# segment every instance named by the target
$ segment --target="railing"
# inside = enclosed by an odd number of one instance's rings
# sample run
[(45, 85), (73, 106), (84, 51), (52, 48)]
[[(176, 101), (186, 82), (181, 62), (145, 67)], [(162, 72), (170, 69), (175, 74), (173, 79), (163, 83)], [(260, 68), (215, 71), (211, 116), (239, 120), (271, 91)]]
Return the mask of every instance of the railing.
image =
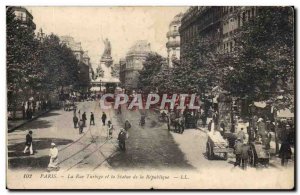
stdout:
[(180, 36), (180, 34), (178, 30), (171, 30), (173, 31), (169, 31), (167, 34), (167, 38), (168, 37)]

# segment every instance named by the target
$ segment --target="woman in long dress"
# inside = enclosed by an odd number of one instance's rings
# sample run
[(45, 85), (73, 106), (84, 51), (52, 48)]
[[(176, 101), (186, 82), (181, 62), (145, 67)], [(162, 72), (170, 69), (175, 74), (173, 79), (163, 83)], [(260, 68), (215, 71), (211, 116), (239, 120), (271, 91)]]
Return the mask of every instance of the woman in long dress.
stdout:
[(59, 168), (58, 165), (58, 150), (55, 144), (56, 143), (51, 143), (51, 147), (49, 152), (50, 160), (48, 166), (48, 170), (55, 170)]

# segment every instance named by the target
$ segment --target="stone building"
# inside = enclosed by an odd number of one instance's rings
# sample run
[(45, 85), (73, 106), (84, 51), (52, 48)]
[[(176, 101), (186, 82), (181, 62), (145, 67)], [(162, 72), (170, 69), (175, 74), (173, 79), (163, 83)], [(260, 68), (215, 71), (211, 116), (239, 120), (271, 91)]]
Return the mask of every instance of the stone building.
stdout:
[(180, 34), (181, 42), (181, 56), (187, 51), (184, 51), (187, 46), (197, 38), (204, 38), (209, 37), (212, 43), (216, 44), (216, 52), (226, 53), (233, 52), (235, 44), (233, 38), (235, 32), (246, 22), (251, 18), (256, 16), (257, 7), (233, 6), (193, 6), (188, 9), (183, 15), (181, 22), (181, 26), (179, 30)]
[(198, 38), (204, 38), (209, 36), (209, 37), (218, 44), (215, 45), (220, 45), (221, 39), (221, 33), (222, 11), (222, 7), (216, 6), (193, 6), (186, 11), (182, 17), (180, 30), (179, 28), (181, 43), (181, 56), (185, 56), (186, 48), (193, 42)]
[(183, 15), (184, 14), (180, 13), (176, 15), (169, 25), (169, 30), (167, 34), (168, 41), (166, 44), (168, 56), (168, 65), (169, 67), (173, 67), (172, 62), (173, 58), (180, 59), (180, 39), (179, 28), (181, 25), (181, 19)]
[(139, 40), (130, 48), (126, 55), (126, 63), (125, 68), (123, 73), (125, 76), (124, 82), (124, 86), (126, 90), (133, 90), (137, 88), (137, 84), (139, 75), (139, 71), (143, 69), (143, 63), (146, 59), (146, 58), (151, 51), (150, 43), (149, 43), (145, 40)]

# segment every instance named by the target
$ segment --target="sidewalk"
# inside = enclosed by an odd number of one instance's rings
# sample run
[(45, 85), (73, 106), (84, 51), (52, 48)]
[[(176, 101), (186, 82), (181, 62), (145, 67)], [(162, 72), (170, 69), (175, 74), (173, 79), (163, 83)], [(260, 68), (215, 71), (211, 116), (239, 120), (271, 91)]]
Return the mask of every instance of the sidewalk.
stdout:
[(33, 115), (32, 119), (20, 120), (8, 120), (7, 123), (8, 131), (9, 133), (12, 132), (18, 128), (28, 123), (29, 122), (30, 122), (47, 113), (51, 110), (50, 109), (48, 110), (39, 112), (34, 115)]

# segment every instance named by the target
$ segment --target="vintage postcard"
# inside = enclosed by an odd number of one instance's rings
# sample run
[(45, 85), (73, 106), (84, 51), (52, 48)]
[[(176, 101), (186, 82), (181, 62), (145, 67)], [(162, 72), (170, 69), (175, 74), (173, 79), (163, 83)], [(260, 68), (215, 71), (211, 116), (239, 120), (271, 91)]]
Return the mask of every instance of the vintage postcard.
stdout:
[(295, 186), (295, 90), (295, 19), (293, 7), (228, 6), (142, 7), (110, 7), (6, 6), (6, 59), (7, 81), (7, 154), (6, 181), (8, 189), (201, 189), (268, 189), (293, 190)]

